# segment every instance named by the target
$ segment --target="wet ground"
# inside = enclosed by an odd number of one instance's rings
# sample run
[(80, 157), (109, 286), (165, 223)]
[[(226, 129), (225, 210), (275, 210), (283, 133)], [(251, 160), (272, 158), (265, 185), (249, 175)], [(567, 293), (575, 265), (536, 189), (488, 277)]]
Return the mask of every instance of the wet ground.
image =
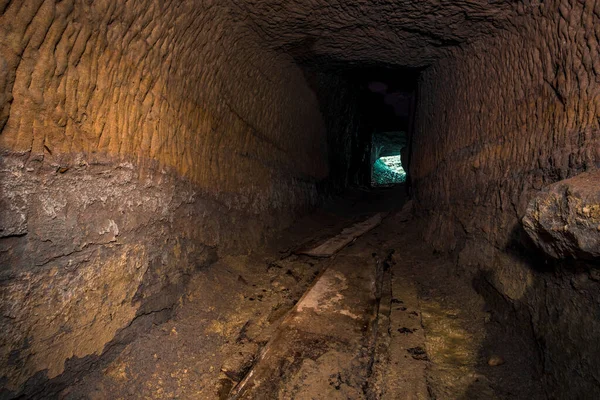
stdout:
[[(154, 327), (129, 345), (109, 364), (89, 374), (61, 393), (63, 399), (435, 399), (530, 399), (547, 398), (538, 384), (539, 369), (528, 341), (511, 335), (488, 309), (470, 281), (456, 274), (451, 259), (433, 252), (419, 238), (419, 222), (411, 219), (407, 209), (403, 210), (402, 188), (368, 192), (355, 192), (300, 221), (269, 246), (246, 255), (225, 257), (193, 278), (174, 317), (165, 323)], [(381, 224), (332, 257), (322, 258), (295, 255), (293, 251), (320, 241), (380, 211), (390, 212)]]

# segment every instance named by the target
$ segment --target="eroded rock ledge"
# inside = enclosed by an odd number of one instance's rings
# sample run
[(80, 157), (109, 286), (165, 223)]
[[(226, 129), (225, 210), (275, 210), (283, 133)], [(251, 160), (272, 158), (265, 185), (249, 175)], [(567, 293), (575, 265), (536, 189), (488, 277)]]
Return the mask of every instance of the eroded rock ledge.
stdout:
[(222, 194), (216, 197), (202, 191), (188, 180), (157, 166), (146, 166), (142, 172), (135, 164), (108, 158), (90, 163), (81, 155), (78, 162), (62, 168), (28, 160), (28, 155), (5, 155), (0, 162), (0, 353), (1, 398), (18, 394), (24, 389), (35, 391), (73, 366), (76, 374), (87, 361), (102, 356), (115, 341), (127, 340), (125, 330), (139, 317), (158, 313), (167, 314), (177, 303), (191, 275), (215, 261), (220, 253), (242, 252), (263, 242), (269, 233), (285, 224), (290, 218), (289, 210), (273, 210), (268, 217), (247, 206), (235, 207), (248, 201), (244, 194)]

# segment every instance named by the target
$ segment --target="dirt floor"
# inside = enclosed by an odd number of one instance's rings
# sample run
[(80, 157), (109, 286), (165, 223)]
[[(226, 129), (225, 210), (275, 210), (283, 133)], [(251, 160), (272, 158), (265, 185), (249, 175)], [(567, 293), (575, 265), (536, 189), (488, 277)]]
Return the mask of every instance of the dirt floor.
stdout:
[[(354, 192), (297, 223), (269, 246), (246, 255), (225, 257), (193, 277), (173, 318), (151, 329), (131, 343), (107, 366), (89, 373), (60, 394), (61, 399), (223, 399), (231, 398), (306, 399), (534, 399), (548, 398), (538, 383), (539, 369), (531, 343), (506, 331), (501, 321), (491, 313), (471, 282), (454, 273), (453, 262), (444, 255), (434, 254), (419, 238), (419, 222), (411, 219), (406, 209), (402, 212), (403, 188), (366, 192)], [(295, 255), (294, 250), (337, 234), (341, 229), (380, 211), (390, 211), (381, 225), (361, 237), (333, 257), (326, 259)], [(345, 283), (332, 284), (322, 307), (307, 307), (316, 291), (323, 285), (328, 276), (335, 276)], [(254, 388), (240, 390), (240, 381)]]

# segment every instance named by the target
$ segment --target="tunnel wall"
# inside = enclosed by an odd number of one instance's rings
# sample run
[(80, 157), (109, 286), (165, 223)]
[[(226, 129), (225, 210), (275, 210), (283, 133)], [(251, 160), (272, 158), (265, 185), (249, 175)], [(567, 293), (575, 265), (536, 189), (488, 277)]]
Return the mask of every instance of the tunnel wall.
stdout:
[(360, 131), (363, 121), (359, 109), (359, 90), (356, 84), (342, 74), (338, 75), (329, 72), (307, 71), (312, 88), (317, 95), (326, 127), (328, 146), (328, 157), (330, 174), (319, 189), (323, 193), (331, 194), (340, 193), (349, 186), (362, 184), (358, 172), (363, 165), (363, 154), (365, 150), (364, 138)]
[(597, 273), (590, 264), (574, 266), (566, 262), (549, 263), (528, 244), (520, 221), (531, 198), (547, 185), (600, 166), (600, 45), (600, 2), (550, 1), (537, 8), (521, 10), (523, 14), (534, 13), (533, 17), (515, 21), (515, 34), (505, 32), (454, 52), (453, 56), (438, 62), (424, 72), (419, 89), (420, 102), (411, 169), (420, 214), (428, 221), (425, 238), (439, 250), (453, 252), (457, 256), (459, 271), (475, 276), (480, 275), (503, 299), (505, 312), (518, 311), (522, 318), (523, 327), (507, 327), (531, 332), (536, 339), (546, 387), (552, 398), (596, 398), (600, 392), (600, 360), (593, 354), (600, 354), (600, 303), (597, 295), (600, 291)]
[(291, 58), (264, 50), (244, 23), (231, 16), (227, 2), (98, 1), (0, 0), (0, 230), (0, 319), (0, 391), (4, 397), (26, 389), (33, 394), (40, 382), (57, 377), (70, 365), (83, 368), (114, 344), (126, 327), (134, 327), (136, 321), (168, 313), (177, 302), (190, 273), (213, 262), (222, 252), (243, 252), (261, 242), (268, 233), (287, 224), (294, 214), (317, 202), (315, 182), (327, 176), (326, 134), (316, 98)]

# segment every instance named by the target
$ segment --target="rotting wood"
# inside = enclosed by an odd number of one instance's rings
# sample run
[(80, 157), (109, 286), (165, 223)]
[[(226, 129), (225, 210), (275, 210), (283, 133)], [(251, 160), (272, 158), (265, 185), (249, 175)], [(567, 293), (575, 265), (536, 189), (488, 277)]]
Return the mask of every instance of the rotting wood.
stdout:
[(385, 216), (385, 213), (378, 213), (364, 221), (355, 224), (348, 228), (343, 229), (341, 233), (327, 240), (323, 243), (307, 250), (301, 250), (297, 251), (297, 254), (307, 255), (315, 257), (329, 257), (335, 254), (345, 247), (357, 238), (379, 225)]
[[(364, 258), (353, 255), (342, 255), (334, 260), (288, 314), (268, 343), (263, 349), (244, 379), (229, 393), (229, 399), (243, 399), (256, 398), (258, 393), (265, 398), (274, 398), (277, 393), (284, 393), (288, 396), (295, 396), (301, 393), (341, 393), (353, 398), (361, 393), (367, 379), (366, 372), (372, 359), (374, 322), (377, 316), (378, 297), (376, 291), (378, 275), (375, 263), (366, 263)], [(337, 385), (320, 380), (316, 370), (323, 371), (328, 376), (337, 372), (350, 379)]]

